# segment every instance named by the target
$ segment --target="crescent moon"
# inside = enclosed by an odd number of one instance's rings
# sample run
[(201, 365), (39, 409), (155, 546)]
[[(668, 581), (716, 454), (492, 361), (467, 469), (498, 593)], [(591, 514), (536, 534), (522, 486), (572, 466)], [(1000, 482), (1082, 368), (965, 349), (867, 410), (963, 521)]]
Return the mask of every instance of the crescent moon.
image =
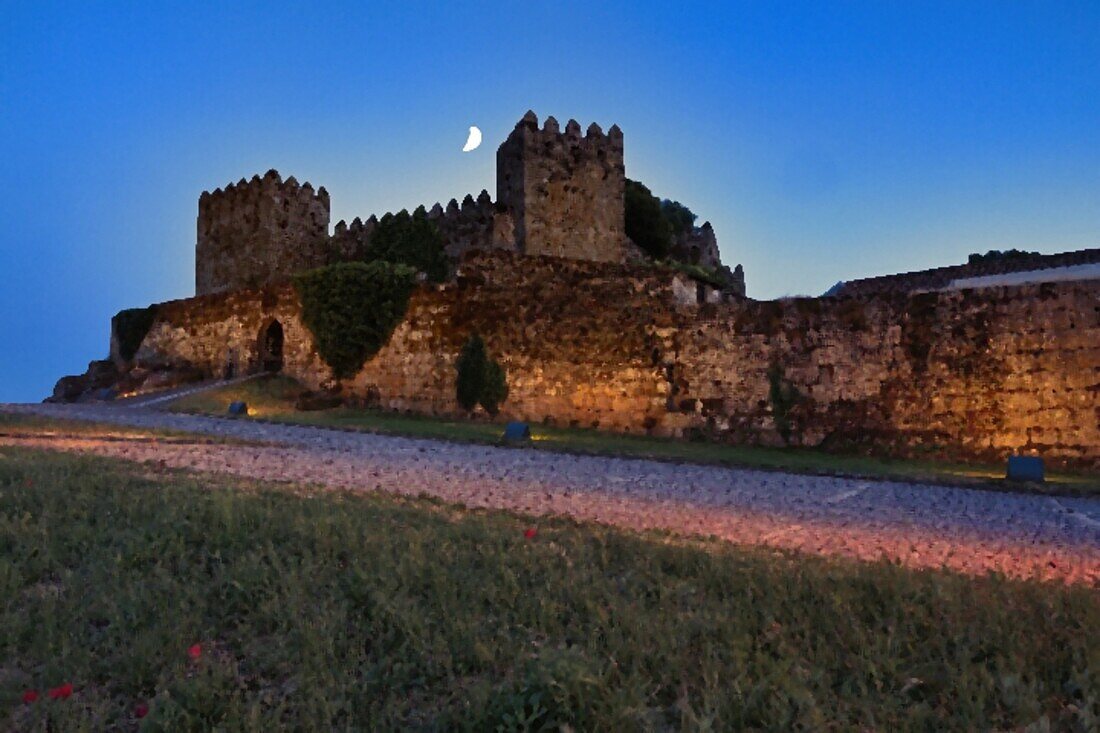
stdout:
[(461, 152), (469, 152), (479, 147), (482, 141), (482, 134), (480, 130), (477, 126), (470, 126), (468, 138)]

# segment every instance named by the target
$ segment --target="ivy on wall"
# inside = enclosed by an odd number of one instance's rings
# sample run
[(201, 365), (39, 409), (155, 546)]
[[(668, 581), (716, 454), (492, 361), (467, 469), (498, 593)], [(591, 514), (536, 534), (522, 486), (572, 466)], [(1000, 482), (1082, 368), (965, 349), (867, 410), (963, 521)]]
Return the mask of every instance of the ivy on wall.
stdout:
[(415, 286), (415, 268), (381, 260), (367, 263), (341, 263), (305, 272), (294, 277), (294, 284), (302, 306), (302, 319), (311, 332), (319, 353), (338, 379), (350, 378), (386, 343), (406, 313), (410, 296)]
[(127, 361), (133, 359), (142, 342), (149, 331), (157, 315), (157, 305), (152, 305), (145, 308), (134, 308), (121, 310), (112, 319), (111, 324), (112, 332), (117, 340), (119, 357)]

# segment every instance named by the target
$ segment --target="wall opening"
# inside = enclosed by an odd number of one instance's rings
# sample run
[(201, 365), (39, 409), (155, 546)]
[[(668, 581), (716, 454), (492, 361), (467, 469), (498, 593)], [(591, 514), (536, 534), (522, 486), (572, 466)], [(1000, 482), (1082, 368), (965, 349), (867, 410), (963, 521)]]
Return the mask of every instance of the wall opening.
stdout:
[(283, 357), (284, 335), (283, 329), (278, 320), (274, 320), (264, 328), (260, 336), (260, 358), (262, 370), (266, 372), (279, 372), (283, 367)]

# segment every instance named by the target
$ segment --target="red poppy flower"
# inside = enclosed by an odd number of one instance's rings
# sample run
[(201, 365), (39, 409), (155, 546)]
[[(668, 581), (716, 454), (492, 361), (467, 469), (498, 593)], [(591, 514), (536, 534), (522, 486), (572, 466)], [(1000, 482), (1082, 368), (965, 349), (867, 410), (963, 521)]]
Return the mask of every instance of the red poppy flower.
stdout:
[(48, 696), (52, 699), (67, 699), (73, 692), (73, 685), (70, 683), (66, 683), (58, 687), (52, 688), (48, 690)]
[(22, 700), (25, 704), (33, 703), (37, 701), (39, 697), (39, 693), (35, 690), (27, 690), (23, 693)]
[(201, 644), (194, 644), (188, 648), (187, 653), (189, 657), (193, 660), (197, 660), (201, 657), (202, 651)]
[(31, 488), (29, 487), (33, 487), (33, 483), (34, 483), (32, 479), (26, 479), (24, 483), (26, 487)]
[(134, 716), (139, 719), (144, 718), (148, 714), (149, 710), (148, 705), (144, 703), (137, 703), (134, 708)]
[(525, 530), (524, 535), (525, 539), (532, 539), (536, 536), (537, 532), (536, 528), (532, 527)]

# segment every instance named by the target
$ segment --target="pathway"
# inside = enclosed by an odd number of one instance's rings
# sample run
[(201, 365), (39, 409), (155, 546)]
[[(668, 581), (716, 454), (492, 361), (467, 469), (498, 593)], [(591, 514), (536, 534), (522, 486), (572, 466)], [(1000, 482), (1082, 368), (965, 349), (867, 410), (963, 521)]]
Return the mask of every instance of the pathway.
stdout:
[(159, 427), (258, 441), (267, 445), (173, 444), (87, 438), (0, 439), (0, 444), (28, 445), (97, 454), (260, 479), (305, 482), (346, 489), (379, 490), (414, 496), (424, 494), (473, 507), (496, 508), (538, 515), (562, 515), (638, 529), (663, 529), (693, 535), (715, 536), (734, 542), (870, 560), (885, 558), (915, 567), (944, 567), (975, 574), (995, 571), (1018, 577), (1035, 576), (1100, 586), (1100, 499), (1050, 497), (888, 481), (874, 481), (628, 459), (567, 455), (541, 451), (465, 444), (169, 413), (143, 408), (121, 409), (107, 405), (35, 405), (0, 405), (2, 410), (150, 428)]

